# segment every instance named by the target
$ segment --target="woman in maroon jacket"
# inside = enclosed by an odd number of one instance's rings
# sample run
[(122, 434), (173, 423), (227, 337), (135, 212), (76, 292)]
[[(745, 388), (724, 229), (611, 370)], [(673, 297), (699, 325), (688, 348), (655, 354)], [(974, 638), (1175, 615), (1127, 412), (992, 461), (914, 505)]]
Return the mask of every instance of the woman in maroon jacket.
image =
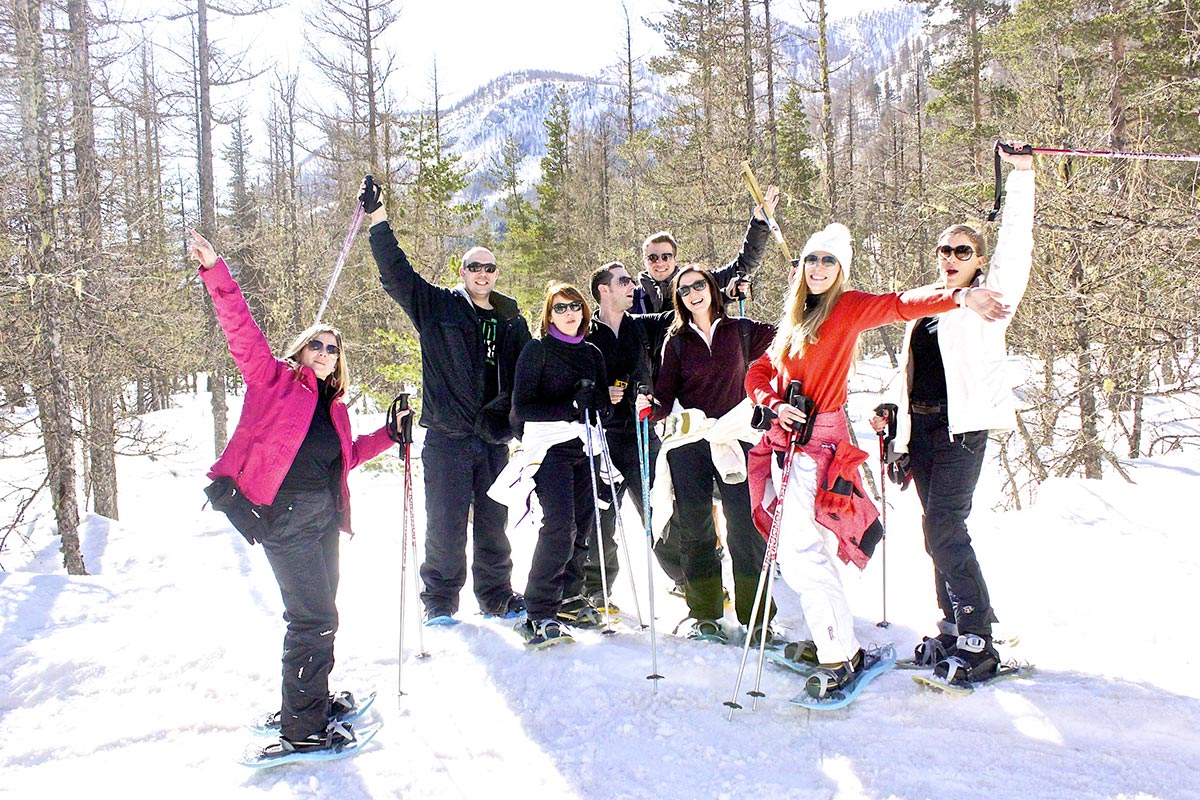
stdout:
[(282, 705), (278, 718), (282, 737), (259, 755), (265, 760), (299, 751), (338, 748), (351, 736), (348, 725), (336, 726), (327, 681), (334, 662), (334, 636), (338, 623), (335, 599), (338, 582), (339, 530), (350, 530), (348, 471), (384, 451), (391, 444), (386, 425), (366, 436), (352, 438), (347, 410), (341, 398), (349, 379), (339, 331), (327, 325), (315, 325), (296, 337), (281, 358), (276, 358), (224, 262), (204, 238), (193, 231), (191, 253), (200, 264), (200, 276), (213, 300), (216, 314), (247, 388), (239, 423), (225, 450), (209, 472), (209, 478), (231, 477), (247, 499), (258, 506), (263, 522), (257, 532), (281, 591), (288, 628), (284, 637)]
[[(747, 482), (726, 483), (714, 462), (713, 448), (721, 446), (705, 438), (672, 447), (664, 437), (663, 449), (669, 469), (680, 533), (681, 565), (686, 580), (685, 593), (693, 625), (686, 635), (691, 639), (726, 642), (728, 637), (720, 623), (723, 612), (722, 575), (711, 503), (715, 484), (720, 492), (733, 568), (735, 612), (742, 626), (749, 623), (757, 581), (765, 553), (765, 542), (757, 532), (752, 519)], [(663, 362), (653, 393), (654, 419), (665, 419), (677, 406), (701, 412), (707, 419), (719, 420), (746, 399), (743, 383), (749, 365), (765, 352), (776, 334), (773, 324), (726, 316), (719, 289), (710, 269), (691, 263), (676, 275), (673, 294), (676, 317), (663, 348)], [(639, 412), (651, 401), (638, 398)], [(751, 445), (741, 443), (742, 458)]]

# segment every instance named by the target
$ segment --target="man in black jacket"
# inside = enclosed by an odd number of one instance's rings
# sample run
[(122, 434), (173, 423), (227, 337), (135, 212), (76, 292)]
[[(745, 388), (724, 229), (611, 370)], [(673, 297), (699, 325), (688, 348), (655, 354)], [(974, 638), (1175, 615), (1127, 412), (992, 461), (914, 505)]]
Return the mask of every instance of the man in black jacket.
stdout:
[(377, 184), (366, 184), (362, 203), (371, 216), (370, 243), (385, 291), (405, 310), (419, 334), (422, 356), (422, 412), (419, 424), (427, 429), (422, 454), (425, 475), (426, 525), (425, 561), (421, 566), (426, 625), (452, 624), (459, 605), (459, 593), (465, 583), (467, 523), (473, 505), (473, 588), (481, 610), (487, 615), (514, 616), (525, 609), (524, 599), (511, 588), (511, 547), (506, 534), (507, 510), (487, 496), (487, 491), (507, 462), (507, 442), (513, 436), (509, 420), (513, 376), (517, 357), (531, 336), (515, 300), (493, 289), (499, 272), (492, 252), (479, 246), (464, 252), (459, 273), (463, 282), (452, 289), (434, 286), (415, 272), (392, 232)]
[[(670, 310), (672, 306), (671, 283), (679, 269), (677, 242), (668, 231), (659, 231), (647, 237), (642, 244), (643, 271), (637, 279), (632, 309), (634, 314), (657, 313)], [(734, 260), (724, 267), (713, 272), (719, 287), (728, 292), (737, 292), (740, 284), (733, 281), (736, 276), (751, 277), (761, 264), (769, 233), (768, 217), (773, 218), (779, 195), (778, 188), (771, 184), (765, 193), (763, 206), (755, 206), (745, 237), (742, 249)]]

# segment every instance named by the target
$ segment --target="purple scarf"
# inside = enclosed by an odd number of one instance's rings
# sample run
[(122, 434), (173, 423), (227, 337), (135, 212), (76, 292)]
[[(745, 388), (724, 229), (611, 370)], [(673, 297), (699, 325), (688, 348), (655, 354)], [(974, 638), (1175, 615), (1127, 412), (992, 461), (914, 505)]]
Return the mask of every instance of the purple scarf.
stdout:
[[(567, 343), (577, 344), (583, 341), (584, 337), (583, 333), (573, 336), (568, 335), (562, 332), (551, 322), (549, 334), (554, 338)], [(581, 323), (580, 330), (583, 327)]]

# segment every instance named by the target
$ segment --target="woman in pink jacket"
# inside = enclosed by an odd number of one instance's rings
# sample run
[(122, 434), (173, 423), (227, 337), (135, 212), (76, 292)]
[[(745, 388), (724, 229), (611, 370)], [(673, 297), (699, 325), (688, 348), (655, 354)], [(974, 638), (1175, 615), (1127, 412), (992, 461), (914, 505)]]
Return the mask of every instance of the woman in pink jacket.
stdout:
[(231, 478), (262, 521), (244, 536), (262, 543), (282, 596), (287, 624), (283, 656), (282, 706), (278, 716), (281, 738), (259, 754), (262, 760), (306, 750), (339, 749), (352, 735), (347, 725), (335, 725), (340, 708), (328, 692), (328, 677), (334, 662), (334, 636), (338, 623), (335, 599), (338, 582), (339, 530), (350, 531), (348, 471), (387, 449), (391, 442), (386, 425), (368, 435), (352, 438), (347, 410), (341, 398), (349, 380), (340, 334), (334, 327), (318, 324), (298, 335), (278, 359), (252, 317), (239, 287), (209, 242), (193, 231), (191, 251), (229, 344), (230, 351), (247, 387), (242, 412), (232, 438), (208, 475), (215, 480)]

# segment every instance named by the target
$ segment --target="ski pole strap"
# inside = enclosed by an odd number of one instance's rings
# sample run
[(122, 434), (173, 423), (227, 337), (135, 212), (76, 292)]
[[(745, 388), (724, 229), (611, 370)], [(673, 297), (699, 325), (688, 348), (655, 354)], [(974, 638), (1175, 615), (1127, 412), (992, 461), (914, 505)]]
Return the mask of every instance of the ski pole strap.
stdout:
[(355, 210), (334, 270), (318, 311), (314, 325), (319, 324), (333, 292), (334, 288), (347, 259), (357, 232), (365, 215), (365, 210), (360, 202)]

